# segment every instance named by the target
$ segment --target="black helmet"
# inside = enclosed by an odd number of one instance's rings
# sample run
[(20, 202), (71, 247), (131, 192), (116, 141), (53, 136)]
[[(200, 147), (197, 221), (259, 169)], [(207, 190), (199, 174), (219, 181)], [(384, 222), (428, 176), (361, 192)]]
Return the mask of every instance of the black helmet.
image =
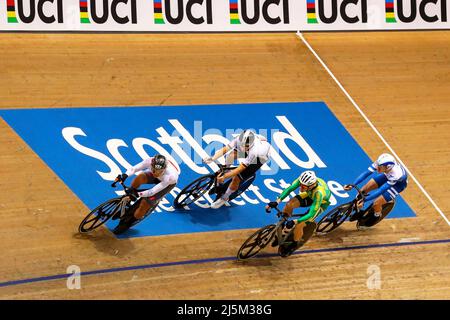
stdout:
[(153, 170), (161, 170), (166, 168), (167, 164), (166, 157), (162, 155), (158, 154), (157, 156), (156, 154), (152, 160), (152, 161), (151, 165)]

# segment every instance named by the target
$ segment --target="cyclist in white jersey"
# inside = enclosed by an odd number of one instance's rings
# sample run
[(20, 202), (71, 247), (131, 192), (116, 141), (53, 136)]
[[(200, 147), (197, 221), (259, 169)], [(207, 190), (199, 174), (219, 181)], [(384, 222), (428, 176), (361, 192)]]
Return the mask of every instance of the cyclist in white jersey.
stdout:
[(249, 130), (245, 130), (238, 137), (234, 139), (227, 145), (218, 151), (211, 157), (203, 159), (204, 163), (210, 163), (230, 152), (226, 157), (226, 165), (230, 165), (239, 157), (243, 155), (244, 159), (240, 165), (235, 169), (227, 172), (217, 178), (218, 183), (222, 183), (229, 178), (233, 178), (228, 188), (221, 198), (218, 199), (210, 206), (215, 209), (219, 208), (225, 204), (228, 200), (230, 195), (238, 189), (241, 182), (244, 181), (252, 176), (269, 160), (270, 156), (271, 145), (264, 136), (258, 135)]
[[(116, 229), (118, 229), (125, 224), (130, 225), (134, 222), (142, 218), (155, 204), (175, 187), (180, 173), (180, 169), (163, 155), (155, 155), (128, 169), (125, 174), (121, 174), (116, 179), (120, 181), (125, 181), (128, 176), (138, 173), (138, 174), (131, 183), (130, 192), (135, 197), (142, 197), (143, 201), (142, 201), (132, 217), (120, 224)], [(153, 188), (142, 192), (138, 192), (135, 190), (143, 184), (156, 184)]]

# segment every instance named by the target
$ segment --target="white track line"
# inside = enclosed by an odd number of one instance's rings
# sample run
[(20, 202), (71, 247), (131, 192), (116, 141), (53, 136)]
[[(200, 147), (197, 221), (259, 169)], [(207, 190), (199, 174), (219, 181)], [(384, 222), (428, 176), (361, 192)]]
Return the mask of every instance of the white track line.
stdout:
[(401, 165), (405, 168), (409, 175), (428, 199), (438, 212), (443, 218), (447, 223), (450, 227), (450, 222), (448, 219), (423, 187), (394, 151), (381, 134), (360, 108), (342, 85), (337, 79), (331, 71), (310, 45), (298, 30), (297, 35), (303, 42), (321, 64), (344, 93), (353, 105), (359, 112), (382, 141), (386, 145), (389, 150), (399, 161)]

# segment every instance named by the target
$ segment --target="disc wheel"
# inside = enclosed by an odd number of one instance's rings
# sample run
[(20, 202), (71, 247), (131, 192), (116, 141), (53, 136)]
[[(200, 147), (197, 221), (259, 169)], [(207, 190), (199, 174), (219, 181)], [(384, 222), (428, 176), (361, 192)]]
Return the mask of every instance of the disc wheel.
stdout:
[(377, 219), (374, 215), (374, 211), (373, 207), (370, 208), (365, 216), (361, 218), (357, 221), (357, 228), (359, 229), (360, 226), (365, 227), (372, 227), (374, 226), (383, 220), (393, 209), (395, 205), (395, 201), (385, 203), (382, 208), (381, 217)]

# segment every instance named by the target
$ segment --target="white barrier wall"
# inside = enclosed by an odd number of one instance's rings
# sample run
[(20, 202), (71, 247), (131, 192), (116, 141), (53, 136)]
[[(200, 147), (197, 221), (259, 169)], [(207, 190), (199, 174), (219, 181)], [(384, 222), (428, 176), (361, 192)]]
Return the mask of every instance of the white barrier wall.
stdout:
[(109, 31), (188, 32), (227, 31), (304, 31), (327, 30), (394, 30), (417, 29), (450, 29), (450, 0), (0, 0), (0, 31)]

